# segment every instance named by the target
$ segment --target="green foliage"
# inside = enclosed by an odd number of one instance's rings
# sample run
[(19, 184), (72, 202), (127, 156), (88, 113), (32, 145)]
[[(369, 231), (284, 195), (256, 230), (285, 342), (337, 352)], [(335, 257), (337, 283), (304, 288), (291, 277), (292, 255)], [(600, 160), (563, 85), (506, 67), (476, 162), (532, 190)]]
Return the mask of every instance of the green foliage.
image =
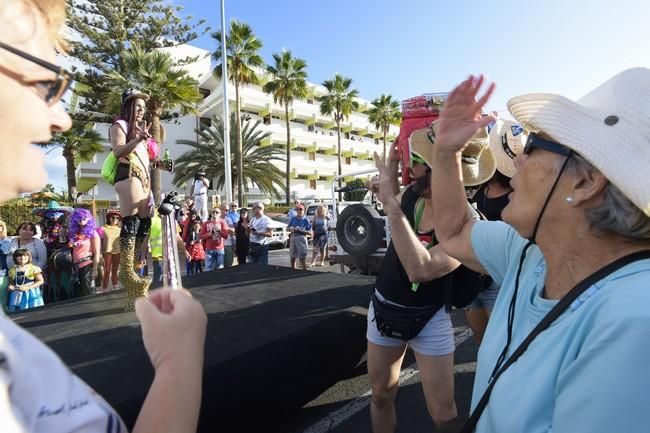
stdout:
[[(180, 67), (176, 66), (170, 54), (166, 52), (158, 50), (147, 52), (138, 44), (133, 44), (131, 48), (124, 53), (123, 59), (126, 73), (120, 75), (116, 70), (108, 73), (108, 82), (112, 90), (107, 99), (107, 106), (119, 109), (122, 91), (126, 88), (133, 87), (140, 89), (151, 97), (147, 104), (148, 114), (152, 124), (151, 134), (156, 141), (162, 144), (164, 137), (162, 126), (159, 122), (167, 109), (178, 109), (181, 114), (187, 114), (194, 111), (197, 103), (202, 99), (198, 89), (198, 82), (190, 76)], [(152, 170), (151, 177), (152, 191), (158, 205), (161, 195), (159, 170)]]
[[(252, 29), (248, 24), (231, 19), (229, 32), (226, 36), (226, 47), (228, 78), (236, 86), (243, 84), (259, 84), (259, 78), (255, 68), (263, 68), (264, 62), (259, 52), (263, 45), (261, 40), (254, 35)], [(212, 57), (217, 63), (213, 72), (217, 78), (221, 78), (222, 72), (222, 68), (221, 64), (223, 56), (221, 42), (221, 31), (216, 31), (211, 36), (216, 40), (218, 45)]]
[[(241, 157), (235, 160), (235, 166), (238, 173), (243, 171), (242, 151), (243, 145), (239, 89), (242, 84), (259, 84), (260, 80), (255, 70), (264, 67), (264, 62), (258, 52), (262, 47), (262, 42), (253, 33), (251, 27), (232, 19), (229, 33), (226, 37), (226, 64), (230, 81), (235, 85), (236, 129), (235, 141), (237, 149), (237, 154)], [(221, 44), (221, 30), (210, 35), (217, 40), (218, 46), (212, 56), (217, 63), (213, 73), (217, 78), (222, 79), (223, 48)], [(236, 184), (237, 188), (238, 202), (243, 203), (243, 177), (238, 177)]]
[[(199, 142), (187, 140), (180, 140), (176, 142), (192, 148), (177, 158), (174, 174), (174, 184), (180, 186), (192, 179), (197, 171), (204, 171), (208, 179), (214, 180), (213, 188), (222, 188), (225, 183), (223, 138), (224, 134), (223, 122), (219, 117), (215, 116), (210, 127), (204, 126), (195, 131), (199, 136)], [(272, 146), (260, 147), (260, 141), (272, 134), (258, 129), (261, 122), (248, 122), (244, 124), (242, 133), (243, 143), (243, 175), (241, 180), (244, 185), (251, 183), (259, 187), (262, 192), (279, 197), (278, 186), (282, 186), (283, 172), (270, 162), (283, 160), (282, 151)], [(235, 129), (234, 125), (236, 121), (234, 113), (231, 117), (230, 139), (234, 140)], [(239, 181), (239, 171), (236, 166), (233, 170), (233, 181)], [(233, 160), (238, 157), (236, 148), (231, 151)]]
[[(362, 201), (367, 193), (366, 189), (363, 190), (346, 192), (344, 194), (344, 201)], [(360, 188), (365, 187), (365, 180), (356, 178), (351, 181), (346, 183), (346, 186), (353, 188)]]
[(390, 125), (399, 125), (401, 121), (400, 105), (398, 101), (392, 99), (391, 95), (382, 94), (381, 96), (372, 101), (373, 107), (368, 111), (369, 121), (379, 130), (383, 132), (383, 159), (386, 160), (386, 138)]
[[(200, 20), (194, 23), (192, 16), (180, 17), (182, 7), (170, 5), (167, 0), (143, 0), (139, 1), (109, 0), (66, 0), (68, 8), (68, 27), (72, 30), (75, 41), (71, 53), (72, 57), (78, 59), (83, 65), (76, 75), (78, 81), (85, 84), (85, 88), (76, 90), (85, 99), (81, 106), (83, 116), (108, 123), (115, 111), (106, 105), (107, 97), (111, 90), (109, 84), (102, 77), (111, 71), (126, 76), (128, 69), (123, 56), (133, 41), (138, 41), (143, 52), (151, 52), (160, 47), (171, 47), (192, 41), (209, 31), (209, 27), (204, 27), (205, 20)], [(183, 64), (197, 60), (192, 58), (180, 59), (179, 64)]]
[(113, 112), (119, 112), (121, 100), (121, 94), (125, 88), (133, 87), (143, 91), (151, 97), (147, 104), (150, 115), (159, 117), (163, 116), (165, 110), (178, 109), (183, 116), (195, 111), (196, 104), (202, 99), (198, 89), (198, 82), (183, 69), (176, 64), (170, 54), (161, 50), (146, 51), (139, 44), (135, 43), (123, 53), (124, 72), (111, 71), (107, 74), (108, 84), (112, 91), (107, 97), (106, 104)]
[[(352, 112), (358, 110), (359, 104), (355, 100), (358, 94), (357, 89), (351, 89), (352, 79), (344, 77), (340, 74), (336, 74), (333, 79), (325, 80), (322, 84), (327, 90), (327, 94), (318, 98), (320, 105), (320, 112), (324, 115), (333, 115), (337, 128), (337, 149), (338, 175), (342, 175), (341, 156), (341, 121), (349, 116)], [(341, 198), (341, 194), (339, 194), (339, 199)]]
[(275, 102), (284, 106), (285, 110), (287, 136), (286, 155), (285, 188), (286, 204), (290, 205), (290, 179), (291, 167), (290, 124), (288, 113), (289, 107), (295, 99), (301, 99), (306, 97), (308, 89), (307, 83), (306, 62), (300, 58), (293, 57), (289, 50), (285, 50), (280, 54), (274, 52), (273, 56), (275, 64), (267, 66), (267, 70), (271, 76), (271, 80), (264, 84), (263, 89), (266, 93), (272, 94)]
[(57, 194), (47, 196), (43, 196), (39, 199), (32, 200), (28, 199), (16, 199), (0, 204), (0, 219), (7, 224), (7, 235), (16, 235), (19, 225), (26, 221), (37, 223), (41, 221), (41, 217), (33, 215), (33, 210), (40, 207), (45, 207), (50, 199), (57, 200), (61, 206), (69, 206), (89, 208), (88, 204), (77, 204), (58, 199)]
[(286, 214), (292, 207), (293, 206), (280, 205), (276, 205), (274, 206), (265, 206), (265, 213), (268, 214), (273, 213)]
[(336, 74), (333, 79), (325, 80), (322, 84), (327, 90), (328, 93), (318, 98), (320, 104), (320, 112), (324, 115), (333, 115), (334, 119), (337, 123), (337, 127), (340, 127), (340, 122), (349, 116), (352, 112), (358, 110), (359, 104), (355, 100), (359, 92), (355, 89), (351, 89), (352, 79)]
[(51, 141), (47, 143), (39, 143), (39, 146), (47, 148), (60, 148), (66, 161), (67, 184), (68, 188), (67, 195), (67, 199), (72, 201), (76, 193), (76, 179), (75, 174), (77, 161), (91, 161), (95, 154), (103, 150), (102, 141), (102, 136), (96, 131), (93, 123), (85, 122), (81, 120), (73, 121), (72, 127), (68, 131), (55, 133)]

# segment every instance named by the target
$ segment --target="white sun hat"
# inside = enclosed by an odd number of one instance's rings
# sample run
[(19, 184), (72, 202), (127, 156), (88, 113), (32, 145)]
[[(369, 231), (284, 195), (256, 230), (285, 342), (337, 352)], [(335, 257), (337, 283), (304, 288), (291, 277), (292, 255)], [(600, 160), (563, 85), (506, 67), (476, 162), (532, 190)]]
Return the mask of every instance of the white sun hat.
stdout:
[(637, 207), (650, 217), (650, 68), (634, 68), (623, 71), (575, 102), (559, 95), (549, 94), (529, 94), (512, 98), (508, 103), (508, 108), (516, 120), (528, 131), (545, 133), (553, 139), (578, 153), (599, 170), (633, 202)]
[(496, 169), (507, 177), (513, 177), (516, 171), (514, 163), (514, 158), (522, 153), (526, 143), (527, 135), (524, 131), (523, 127), (514, 121), (505, 119), (498, 119), (492, 128), (489, 133), (489, 144), (496, 161)]

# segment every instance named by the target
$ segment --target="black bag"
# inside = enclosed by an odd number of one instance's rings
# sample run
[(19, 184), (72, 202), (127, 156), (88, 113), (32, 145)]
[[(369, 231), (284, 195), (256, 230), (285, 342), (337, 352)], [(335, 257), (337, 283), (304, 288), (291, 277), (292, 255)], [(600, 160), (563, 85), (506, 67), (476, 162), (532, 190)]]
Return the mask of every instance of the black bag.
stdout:
[(417, 336), (428, 322), (441, 307), (439, 305), (417, 308), (418, 307), (410, 308), (398, 306), (378, 299), (374, 293), (372, 297), (372, 302), (374, 313), (374, 318), (377, 328), (381, 335), (388, 337), (409, 341)]
[(471, 270), (463, 265), (461, 265), (448, 275), (445, 285), (445, 304), (449, 309), (452, 305), (457, 308), (461, 308), (465, 307), (474, 301), (486, 284), (485, 280), (490, 277)]
[(250, 243), (249, 246), (249, 256), (255, 257), (259, 257), (262, 254), (263, 250), (263, 245), (258, 243)]

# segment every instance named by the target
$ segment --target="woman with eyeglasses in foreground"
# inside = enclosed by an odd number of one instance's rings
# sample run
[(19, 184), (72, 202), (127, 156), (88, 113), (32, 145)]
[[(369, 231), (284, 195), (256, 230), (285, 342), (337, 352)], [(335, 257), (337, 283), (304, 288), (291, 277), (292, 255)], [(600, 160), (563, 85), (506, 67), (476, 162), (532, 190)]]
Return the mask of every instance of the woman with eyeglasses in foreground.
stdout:
[[(65, 20), (65, 0), (3, 0), (0, 5), (0, 133), (3, 138), (0, 144), (0, 200), (7, 200), (21, 193), (41, 189), (47, 181), (43, 155), (30, 144), (50, 140), (52, 132), (69, 130), (71, 122), (58, 100), (66, 90), (69, 81), (64, 71), (56, 65), (56, 49), (61, 50), (59, 32)], [(25, 432), (89, 432), (126, 431), (126, 427), (112, 408), (86, 384), (71, 373), (58, 357), (41, 342), (0, 313), (0, 431), (4, 433)], [(155, 369), (154, 379), (134, 427), (133, 432), (162, 432), (179, 433), (196, 431), (200, 403), (206, 316), (201, 306), (185, 291), (159, 290), (136, 302), (136, 314), (141, 324), (145, 348)]]
[[(474, 270), (488, 272), (501, 288), (479, 352), (472, 402), (477, 433), (496, 432), (639, 432), (647, 422), (648, 394), (650, 387), (650, 225), (650, 103), (650, 69), (637, 68), (623, 71), (576, 102), (555, 94), (530, 94), (512, 98), (507, 105), (512, 115), (530, 134), (523, 154), (514, 159), (517, 170), (511, 182), (513, 191), (502, 215), (505, 222), (475, 221), (468, 219), (459, 163), (468, 138), (493, 119), (481, 117), (481, 111), (494, 89), (493, 84), (480, 96), (483, 77), (470, 77), (452, 92), (439, 121), (432, 153), (432, 199), (448, 211), (435, 214), (436, 235), (446, 252)], [(464, 432), (475, 430), (466, 424)]]

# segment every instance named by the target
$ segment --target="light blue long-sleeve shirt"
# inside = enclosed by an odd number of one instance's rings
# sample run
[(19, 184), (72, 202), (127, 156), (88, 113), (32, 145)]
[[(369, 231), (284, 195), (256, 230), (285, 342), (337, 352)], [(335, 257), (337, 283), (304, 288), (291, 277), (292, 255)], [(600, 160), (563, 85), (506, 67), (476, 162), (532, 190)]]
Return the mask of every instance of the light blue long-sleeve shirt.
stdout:
[[(524, 354), (497, 381), (488, 404), (477, 426), (476, 433), (535, 433), (539, 432), (570, 433), (582, 432), (603, 433), (648, 431), (648, 415), (650, 411), (650, 260), (643, 260), (625, 266), (589, 288), (545, 331), (535, 339)], [(506, 342), (508, 308), (513, 291), (520, 254), (527, 241), (519, 236), (514, 229), (504, 223), (481, 221), (474, 224), (471, 237), (474, 253), (496, 282), (502, 285), (479, 352), (472, 402), (474, 408), (486, 388), (495, 363)], [(528, 251), (521, 275), (509, 355), (514, 351), (536, 325), (557, 302), (542, 298), (546, 268), (546, 264), (539, 248), (533, 245)]]

